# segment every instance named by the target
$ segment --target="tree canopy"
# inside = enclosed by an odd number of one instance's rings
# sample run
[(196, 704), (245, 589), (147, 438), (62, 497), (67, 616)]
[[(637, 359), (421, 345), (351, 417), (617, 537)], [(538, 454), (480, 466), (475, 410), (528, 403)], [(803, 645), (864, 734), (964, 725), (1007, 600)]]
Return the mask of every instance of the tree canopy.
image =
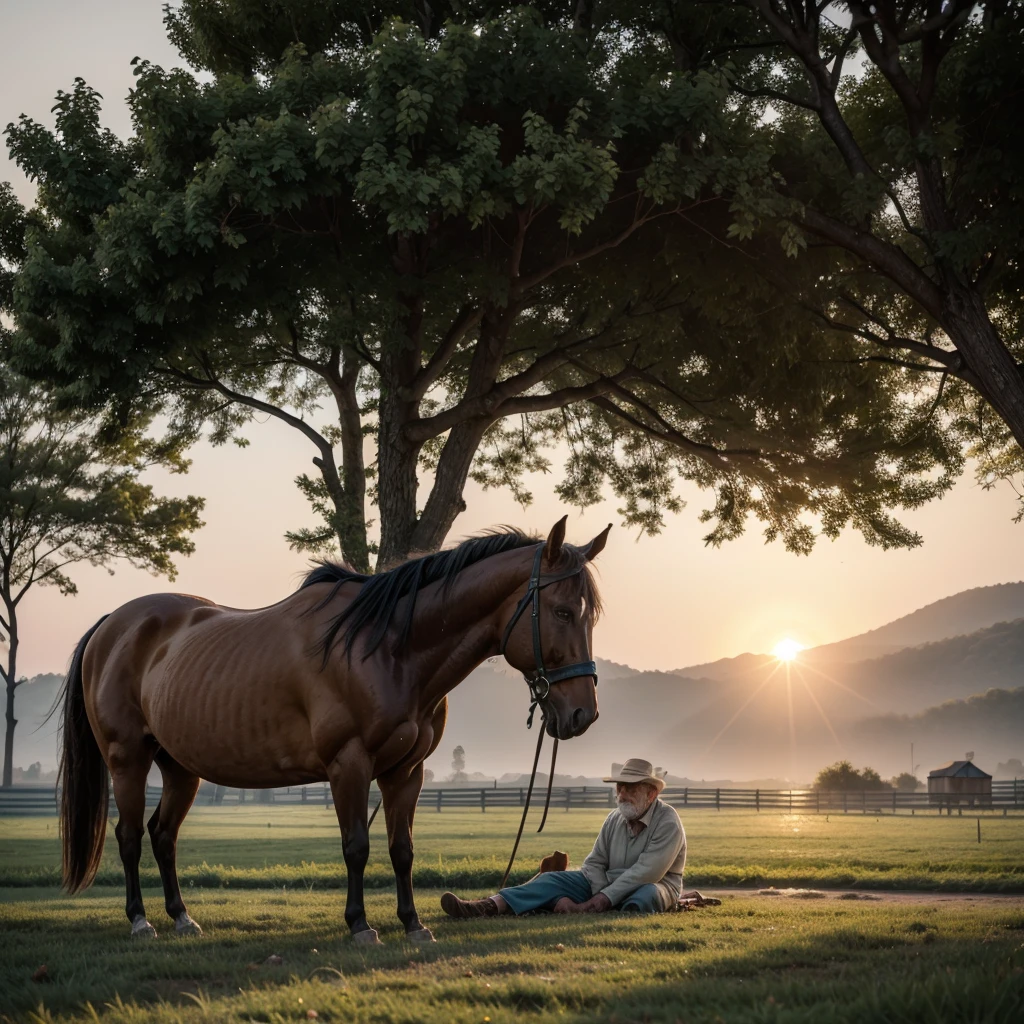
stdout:
[[(996, 330), (983, 295), (1003, 296), (1010, 317), (1018, 213), (989, 155), (972, 164), (959, 127), (931, 166), (968, 195), (960, 222), (944, 235), (913, 196), (920, 153), (940, 117), (970, 119), (956, 88), (1016, 39), (1016, 15), (933, 17), (927, 5), (902, 5), (898, 61), (941, 41), (942, 98), (920, 132), (891, 127), (902, 95), (878, 66), (861, 9), (746, 3), (371, 4), (334, 0), (186, 2), (167, 15), (169, 35), (199, 76), (138, 61), (131, 104), (136, 134), (124, 143), (101, 128), (99, 97), (83, 82), (58, 95), (54, 133), (25, 118), (6, 130), (14, 157), (39, 187), (38, 207), (24, 215), (8, 196), (0, 209), (29, 223), (9, 294), (17, 326), (7, 350), (16, 368), (65, 387), (84, 407), (105, 408), (111, 427), (129, 428), (140, 411), (164, 410), (177, 446), (209, 430), (214, 441), (238, 440), (254, 414), (270, 414), (310, 439), (317, 473), (297, 479), (322, 521), (288, 535), (295, 546), (316, 552), (336, 543), (354, 567), (369, 567), (371, 502), (380, 514), (380, 565), (440, 546), (460, 511), (467, 479), (509, 488), (525, 504), (524, 472), (547, 467), (553, 445), (569, 452), (556, 490), (567, 501), (587, 506), (611, 486), (626, 521), (654, 531), (679, 506), (680, 479), (711, 491), (709, 542), (737, 536), (751, 515), (797, 552), (814, 543), (808, 514), (832, 537), (849, 524), (884, 546), (919, 542), (892, 514), (944, 493), (962, 467), (965, 429), (1013, 460), (1016, 419), (962, 339)], [(1013, 148), (1002, 91), (1014, 74), (1003, 60), (991, 90), (990, 136)], [(1009, 242), (990, 260), (986, 231), (993, 199)], [(983, 261), (983, 283), (941, 275)], [(844, 75), (863, 51), (868, 71)]]

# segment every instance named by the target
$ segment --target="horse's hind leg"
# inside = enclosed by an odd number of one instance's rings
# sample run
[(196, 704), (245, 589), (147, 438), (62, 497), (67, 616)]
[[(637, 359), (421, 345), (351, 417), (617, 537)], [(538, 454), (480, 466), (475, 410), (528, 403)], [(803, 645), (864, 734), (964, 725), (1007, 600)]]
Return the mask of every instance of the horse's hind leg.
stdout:
[(163, 749), (156, 754), (156, 762), (162, 774), (163, 784), (161, 799), (148, 824), (153, 850), (163, 885), (167, 914), (174, 920), (176, 932), (180, 935), (202, 935), (202, 930), (188, 913), (181, 896), (176, 869), (176, 842), (178, 831), (193, 802), (201, 780), (177, 762)]
[(344, 746), (328, 764), (327, 769), (339, 825), (341, 830), (343, 855), (346, 863), (348, 888), (345, 916), (354, 940), (362, 944), (375, 944), (379, 942), (378, 934), (367, 922), (364, 903), (364, 873), (369, 854), (367, 807), (371, 770), (369, 758), (360, 740), (352, 740)]
[(417, 942), (434, 942), (432, 933), (422, 925), (415, 908), (412, 880), (413, 854), (412, 830), (413, 820), (423, 780), (423, 766), (421, 761), (411, 768), (399, 768), (378, 777), (385, 810), (390, 854), (396, 878), (398, 902), (398, 916), (406, 930), (407, 938)]
[(113, 793), (119, 816), (115, 831), (125, 875), (126, 887), (126, 914), (132, 925), (132, 938), (155, 938), (157, 933), (146, 917), (141, 891), (139, 869), (144, 831), (144, 818), (147, 775), (153, 759), (153, 750), (144, 737), (140, 728), (138, 734), (129, 740), (116, 740), (109, 743), (107, 750), (107, 762), (111, 774)]

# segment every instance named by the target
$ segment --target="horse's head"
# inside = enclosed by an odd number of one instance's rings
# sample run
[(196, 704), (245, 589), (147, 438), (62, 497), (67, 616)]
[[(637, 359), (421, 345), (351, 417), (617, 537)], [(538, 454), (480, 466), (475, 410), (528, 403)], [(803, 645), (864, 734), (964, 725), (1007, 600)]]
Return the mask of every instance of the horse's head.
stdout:
[(567, 516), (556, 522), (541, 550), (535, 556), (526, 596), (514, 595), (509, 602), (518, 601), (501, 646), (507, 661), (531, 680), (531, 688), (542, 709), (548, 734), (564, 739), (580, 735), (598, 718), (597, 679), (591, 666), (592, 630), (600, 609), (600, 599), (587, 564), (604, 548), (611, 525), (581, 549), (564, 543)]

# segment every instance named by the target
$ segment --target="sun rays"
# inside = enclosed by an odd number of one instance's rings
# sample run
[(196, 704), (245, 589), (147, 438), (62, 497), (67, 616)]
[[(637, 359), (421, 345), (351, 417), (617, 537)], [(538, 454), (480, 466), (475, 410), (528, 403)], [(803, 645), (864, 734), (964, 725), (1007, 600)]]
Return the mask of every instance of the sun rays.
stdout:
[(875, 709), (880, 708), (873, 700), (799, 657), (801, 652), (808, 649), (804, 645), (787, 637), (779, 641), (772, 650), (773, 662), (764, 661), (754, 669), (741, 674), (746, 676), (769, 668), (768, 673), (747, 696), (710, 742), (704, 752), (704, 756), (710, 753), (721, 739), (769, 684), (779, 676), (780, 669), (784, 669), (786, 712), (787, 716), (791, 767), (795, 766), (798, 746), (794, 698), (795, 684), (801, 686), (839, 752), (843, 752), (844, 746), (812, 684), (803, 670), (819, 676), (818, 689), (823, 681), (849, 694)]

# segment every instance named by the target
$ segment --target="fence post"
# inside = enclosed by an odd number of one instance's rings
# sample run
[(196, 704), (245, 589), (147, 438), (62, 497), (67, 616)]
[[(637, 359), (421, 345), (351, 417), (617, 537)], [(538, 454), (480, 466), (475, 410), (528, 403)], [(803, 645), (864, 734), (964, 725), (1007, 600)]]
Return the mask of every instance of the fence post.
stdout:
[(716, 810), (720, 810), (720, 788), (716, 788)]
[(440, 813), (442, 809), (442, 799), (443, 791), (439, 788), (436, 792), (436, 809), (437, 813)]
[(759, 793), (759, 789), (755, 789), (755, 808), (759, 813), (760, 808)]
[(816, 813), (820, 813), (820, 790), (815, 790), (816, 806)]
[(565, 794), (566, 792), (566, 801), (565, 810), (567, 814), (570, 810), (571, 804), (571, 794), (572, 792), (571, 787), (566, 787)]
[(790, 789), (789, 794), (789, 814), (792, 815), (792, 811), (793, 807), (792, 804), (793, 796), (792, 789)]
[(688, 805), (688, 787), (684, 787), (684, 806)]
[(846, 814), (848, 810), (848, 795), (846, 790), (843, 790), (843, 813)]
[(892, 801), (893, 813), (895, 816), (897, 807), (897, 792), (894, 788), (893, 793), (893, 797)]
[(484, 813), (486, 809), (486, 793), (487, 791), (483, 788), (481, 788), (480, 793), (480, 798), (481, 812)]
[(521, 786), (519, 789), (519, 802), (520, 806), (523, 806), (524, 800), (524, 791)]

